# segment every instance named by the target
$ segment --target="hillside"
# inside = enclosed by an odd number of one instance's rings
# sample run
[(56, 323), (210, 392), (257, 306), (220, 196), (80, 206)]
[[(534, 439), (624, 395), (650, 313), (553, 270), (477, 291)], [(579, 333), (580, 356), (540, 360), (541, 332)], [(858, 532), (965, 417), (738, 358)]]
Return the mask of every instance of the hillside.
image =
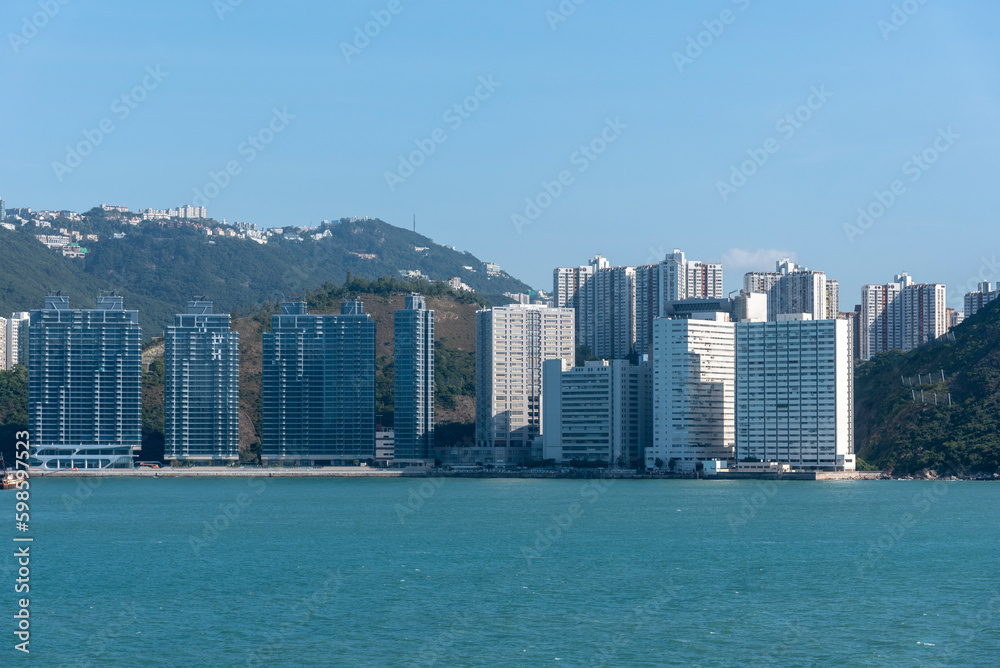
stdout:
[[(880, 354), (857, 368), (855, 386), (856, 447), (859, 457), (866, 462), (898, 474), (909, 474), (928, 469), (943, 473), (992, 473), (1000, 471), (1000, 302), (995, 302), (953, 330), (955, 341), (921, 348), (905, 354), (897, 352)], [(947, 405), (950, 392), (952, 405)]]
[[(217, 236), (206, 237), (193, 227), (168, 228), (149, 221), (136, 227), (118, 222), (98, 210), (87, 213), (81, 223), (58, 218), (49, 229), (26, 225), (14, 231), (0, 229), (0, 261), (6, 270), (0, 274), (0, 314), (39, 308), (45, 295), (60, 290), (71, 297), (71, 305), (82, 307), (94, 305), (96, 293), (116, 290), (125, 297), (126, 307), (138, 309), (145, 339), (158, 337), (193, 295), (206, 295), (223, 311), (251, 313), (267, 302), (298, 295), (327, 284), (342, 284), (351, 276), (373, 280), (385, 276), (399, 276), (400, 271), (416, 270), (436, 281), (457, 277), (491, 301), (500, 303), (504, 292), (528, 292), (529, 286), (506, 275), (486, 276), (477, 257), (437, 244), (425, 236), (375, 220), (354, 221), (344, 220), (301, 233), (302, 241), (290, 241), (274, 236), (265, 246), (249, 240)], [(65, 258), (36, 241), (34, 234), (52, 233), (60, 227), (100, 236), (100, 241), (87, 243), (90, 252), (85, 258)], [(111, 234), (124, 232), (126, 237), (114, 240)], [(328, 234), (325, 238), (313, 239), (311, 234)]]

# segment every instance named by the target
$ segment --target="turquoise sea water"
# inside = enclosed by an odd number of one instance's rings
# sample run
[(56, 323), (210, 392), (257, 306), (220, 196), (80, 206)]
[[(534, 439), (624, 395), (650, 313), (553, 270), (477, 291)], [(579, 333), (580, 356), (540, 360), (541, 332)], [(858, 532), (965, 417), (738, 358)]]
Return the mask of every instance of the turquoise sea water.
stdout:
[(31, 655), (14, 652), (13, 493), (0, 493), (0, 535), (7, 544), (0, 567), (1, 665), (252, 666), (256, 665), (365, 666), (939, 666), (1000, 664), (1000, 487), (995, 483), (634, 481), (517, 480), (177, 479), (95, 481), (53, 479), (34, 481), (32, 490)]

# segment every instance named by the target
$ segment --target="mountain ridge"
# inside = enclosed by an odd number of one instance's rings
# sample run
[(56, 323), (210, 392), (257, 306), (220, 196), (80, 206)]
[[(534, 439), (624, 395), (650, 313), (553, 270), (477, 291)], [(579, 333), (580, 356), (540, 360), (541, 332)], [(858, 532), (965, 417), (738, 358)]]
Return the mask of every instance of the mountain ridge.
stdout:
[[(127, 309), (138, 309), (145, 340), (159, 336), (192, 297), (200, 294), (215, 302), (218, 311), (252, 313), (266, 303), (303, 295), (326, 284), (343, 284), (354, 276), (373, 280), (414, 270), (437, 282), (457, 277), (490, 302), (505, 302), (504, 293), (530, 292), (530, 286), (506, 274), (488, 276), (477, 256), (435, 243), (421, 234), (375, 219), (356, 220), (344, 219), (308, 230), (290, 227), (304, 240), (296, 241), (271, 236), (266, 245), (247, 239), (205, 235), (194, 226), (166, 227), (149, 220), (136, 227), (124, 224), (97, 208), (86, 213), (81, 222), (58, 217), (47, 229), (28, 224), (13, 230), (0, 229), (0, 261), (10, 270), (0, 273), (0, 314), (41, 308), (45, 296), (59, 291), (69, 295), (73, 307), (92, 307), (97, 294), (116, 291), (124, 297)], [(100, 242), (86, 242), (90, 250), (84, 258), (67, 258), (44, 246), (33, 235), (57, 233), (59, 227), (100, 237)], [(125, 238), (112, 239), (114, 233), (125, 233)], [(221, 227), (213, 221), (205, 221), (208, 227)], [(308, 235), (325, 235), (317, 240)]]

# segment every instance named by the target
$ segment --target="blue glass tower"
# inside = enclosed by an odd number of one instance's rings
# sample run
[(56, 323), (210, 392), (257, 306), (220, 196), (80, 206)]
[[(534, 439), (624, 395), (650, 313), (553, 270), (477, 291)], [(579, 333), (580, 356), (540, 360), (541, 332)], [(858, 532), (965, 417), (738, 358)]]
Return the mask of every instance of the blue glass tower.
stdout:
[(169, 459), (186, 459), (220, 464), (239, 457), (239, 334), (230, 330), (230, 314), (214, 314), (212, 301), (196, 300), (188, 303), (186, 313), (175, 315), (175, 324), (167, 329), (165, 337), (165, 457)]
[(125, 311), (120, 296), (97, 297), (97, 309), (70, 310), (68, 296), (46, 296), (44, 309), (31, 311), (29, 330), (29, 419), (33, 453), (32, 465), (49, 469), (131, 467), (133, 450), (141, 448), (141, 331), (138, 321), (138, 311)]
[(361, 301), (344, 301), (338, 315), (310, 315), (302, 302), (282, 302), (279, 314), (272, 316), (272, 330), (263, 334), (262, 455), (268, 462), (298, 465), (335, 465), (375, 459), (374, 403), (375, 387), (375, 323), (364, 311)]

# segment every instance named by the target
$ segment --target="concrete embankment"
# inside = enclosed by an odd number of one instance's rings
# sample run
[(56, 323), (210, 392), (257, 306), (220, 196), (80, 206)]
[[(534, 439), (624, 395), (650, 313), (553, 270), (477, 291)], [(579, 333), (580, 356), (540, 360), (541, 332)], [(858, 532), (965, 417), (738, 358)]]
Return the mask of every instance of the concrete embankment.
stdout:
[(335, 477), (368, 477), (389, 478), (427, 475), (422, 471), (415, 472), (387, 469), (376, 469), (360, 467), (292, 468), (196, 467), (175, 468), (165, 467), (160, 469), (144, 468), (133, 469), (69, 470), (54, 472), (30, 471), (31, 478), (47, 477), (165, 478), (185, 478), (189, 477), (210, 478), (310, 478)]
[(165, 467), (160, 469), (144, 468), (131, 469), (69, 470), (54, 472), (32, 471), (30, 477), (182, 478), (388, 478), (429, 476), (460, 478), (591, 479), (667, 480), (700, 478), (704, 480), (779, 480), (802, 481), (831, 480), (868, 480), (884, 478), (884, 474), (877, 472), (757, 472), (744, 473), (730, 472), (713, 475), (675, 474), (648, 474), (624, 471), (583, 470), (568, 472), (546, 470), (524, 471), (479, 471), (433, 472), (422, 469), (381, 469), (362, 467), (285, 468), (219, 467)]

